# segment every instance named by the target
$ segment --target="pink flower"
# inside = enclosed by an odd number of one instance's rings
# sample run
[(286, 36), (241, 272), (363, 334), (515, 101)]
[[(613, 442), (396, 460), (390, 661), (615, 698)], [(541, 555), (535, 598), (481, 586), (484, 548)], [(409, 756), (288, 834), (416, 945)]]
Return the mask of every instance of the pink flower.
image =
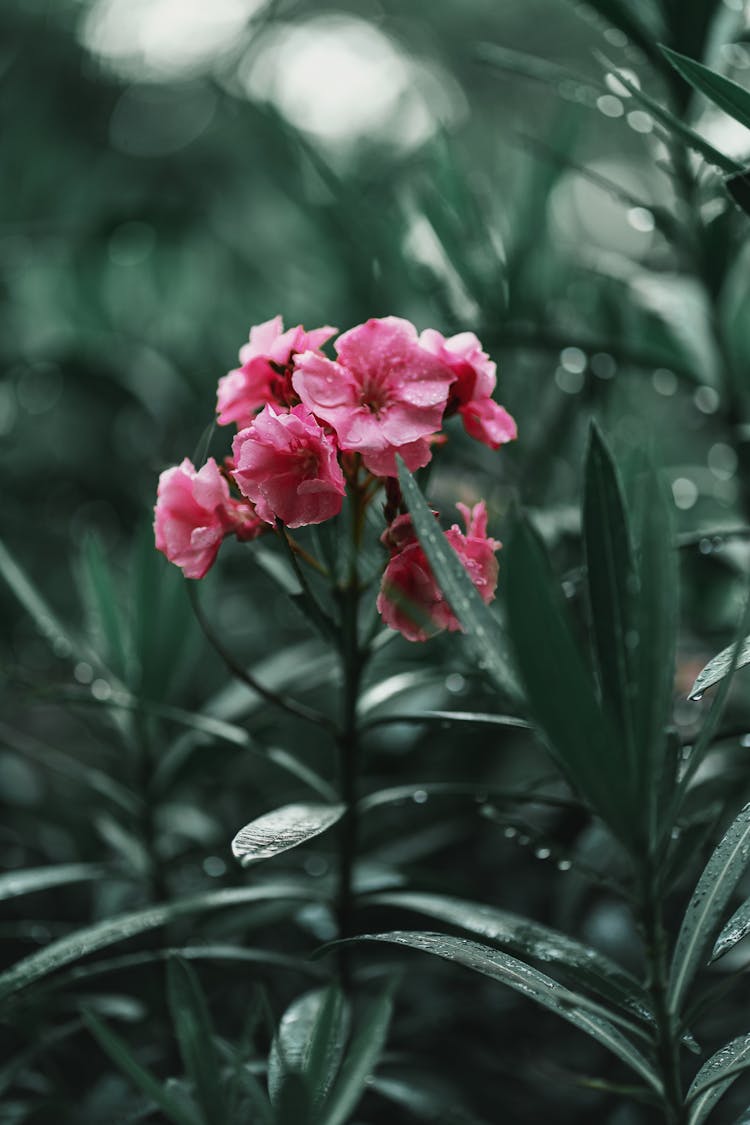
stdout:
[(311, 350), (296, 358), (292, 383), (302, 402), (318, 417), (334, 428), (342, 451), (360, 451), (367, 468), (376, 476), (396, 476), (395, 454), (399, 453), (410, 470), (426, 465), (431, 455), (428, 437), (440, 429), (450, 386), (455, 376), (445, 363), (420, 346), (414, 325), (395, 316), (381, 319), (371, 319), (341, 335), (335, 345), (339, 362), (333, 362)]
[(300, 325), (283, 332), (282, 316), (278, 316), (250, 329), (249, 342), (242, 347), (239, 356), (241, 366), (219, 380), (217, 402), (218, 423), (224, 425), (235, 421), (240, 429), (251, 422), (256, 412), (268, 403), (286, 407), (297, 404), (299, 400), (291, 385), (292, 359), (296, 353), (310, 350), (316, 355), (319, 348), (338, 331), (327, 326), (306, 333)]
[[(456, 631), (462, 628), (445, 598), (433, 575), (427, 558), (415, 534), (409, 515), (401, 515), (387, 528), (381, 539), (393, 552), (383, 576), (377, 607), (386, 624), (402, 633), (409, 641), (423, 641), (443, 630)], [(502, 545), (497, 541), (487, 537), (487, 513), (483, 500), (470, 509), (460, 502), (457, 506), (466, 524), (466, 534), (455, 523), (444, 535), (457, 554), (486, 605), (494, 598), (498, 575), (498, 564), (494, 554)]]
[(337, 448), (334, 438), (325, 432), (303, 405), (294, 406), (288, 413), (279, 413), (269, 404), (258, 414), (250, 425), (235, 436), (232, 450), (236, 466), (232, 474), (242, 493), (252, 501), (260, 518), (272, 525), (277, 517), (291, 528), (320, 523), (338, 514), (341, 508), (345, 491), (344, 477), (337, 459)]
[(198, 472), (187, 457), (183, 462), (162, 472), (159, 479), (154, 524), (156, 547), (189, 578), (202, 578), (213, 564), (223, 538), (232, 533), (242, 540), (255, 538), (263, 528), (251, 505), (231, 499), (227, 480), (222, 476), (215, 460), (211, 457)]
[(429, 352), (443, 361), (454, 374), (455, 381), (451, 387), (446, 416), (457, 412), (461, 415), (467, 434), (494, 449), (517, 437), (516, 422), (505, 409), (494, 401), (491, 396), (496, 384), (496, 366), (483, 349), (474, 333), (466, 332), (447, 338), (435, 330), (427, 329), (420, 335), (420, 344)]

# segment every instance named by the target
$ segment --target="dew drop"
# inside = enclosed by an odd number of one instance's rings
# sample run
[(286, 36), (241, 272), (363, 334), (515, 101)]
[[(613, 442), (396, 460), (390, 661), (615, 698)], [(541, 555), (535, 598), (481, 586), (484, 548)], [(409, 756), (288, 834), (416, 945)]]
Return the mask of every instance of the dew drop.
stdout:
[(93, 670), (90, 664), (84, 661), (80, 661), (75, 666), (73, 672), (74, 677), (78, 683), (86, 685), (91, 683), (93, 679)]
[(419, 804), (423, 804), (427, 802), (428, 798), (428, 793), (423, 789), (417, 789), (412, 795), (412, 799), (415, 803)]
[(551, 850), (547, 847), (540, 847), (535, 850), (535, 855), (537, 859), (544, 860), (550, 858), (551, 854)]
[(504, 830), (504, 836), (509, 839), (515, 838), (518, 834), (517, 829), (512, 826), (507, 826)]
[(562, 859), (558, 861), (557, 866), (558, 870), (562, 872), (570, 870), (572, 866), (572, 862), (568, 859)]

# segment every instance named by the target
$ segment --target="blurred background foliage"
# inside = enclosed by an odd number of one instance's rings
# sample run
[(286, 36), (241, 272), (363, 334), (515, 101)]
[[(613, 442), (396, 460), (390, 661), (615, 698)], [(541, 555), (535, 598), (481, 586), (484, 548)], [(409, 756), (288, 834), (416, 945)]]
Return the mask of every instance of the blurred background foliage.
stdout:
[[(7, 870), (71, 861), (105, 863), (106, 877), (11, 900), (0, 921), (8, 963), (78, 925), (154, 901), (239, 882), (226, 842), (243, 822), (305, 791), (283, 755), (304, 749), (304, 762), (330, 777), (330, 747), (233, 684), (197, 633), (181, 579), (153, 550), (149, 524), (158, 471), (196, 450), (214, 411), (216, 379), (231, 367), (250, 326), (281, 312), (287, 323), (350, 325), (393, 313), (448, 333), (473, 329), (499, 364), (499, 398), (519, 422), (519, 442), (495, 455), (454, 433), (429, 482), (432, 501), (448, 515), (457, 499), (487, 498), (496, 535), (515, 499), (528, 505), (577, 606), (580, 465), (589, 416), (597, 415), (622, 464), (646, 451), (666, 470), (685, 547), (679, 683), (683, 688), (736, 626), (745, 540), (721, 534), (750, 520), (748, 219), (729, 200), (717, 173), (677, 146), (612, 71), (616, 67), (732, 157), (750, 155), (749, 133), (695, 96), (654, 50), (660, 40), (746, 83), (750, 70), (750, 16), (741, 0), (568, 3), (560, 0), (309, 3), (286, 0), (9, 0), (0, 7), (0, 408), (3, 565), (21, 596), (0, 585), (3, 717), (0, 721), (0, 837)], [(456, 1105), (486, 1121), (632, 1122), (645, 1119), (579, 1079), (615, 1064), (516, 997), (437, 964), (422, 964), (404, 980), (381, 1087), (368, 1094), (360, 1120), (462, 1120)], [(408, 881), (503, 905), (578, 934), (629, 964), (633, 936), (616, 894), (579, 873), (602, 862), (602, 836), (574, 809), (514, 811), (490, 800), (430, 800), (418, 784), (409, 800), (372, 814), (365, 838), (362, 886)], [(95, 1048), (75, 1015), (81, 1002), (118, 1022), (162, 1074), (178, 1072), (157, 967), (41, 991), (5, 1029), (10, 1069), (0, 1067), (2, 1122), (98, 1123), (144, 1117), (143, 1100)], [(201, 591), (229, 647), (271, 682), (335, 707), (337, 669), (278, 585), (284, 569), (266, 545), (229, 545)], [(456, 730), (406, 722), (374, 728), (368, 738), (368, 787), (458, 779), (481, 786), (527, 784), (549, 769), (527, 734), (477, 729), (456, 760)], [(494, 705), (460, 648), (444, 637), (421, 647), (394, 640), (372, 665), (366, 704), (373, 712)], [(168, 943), (235, 940), (302, 957), (333, 932), (325, 907), (275, 904), (175, 924)], [(266, 984), (276, 1018), (314, 970), (304, 961), (293, 972), (212, 964), (200, 971), (221, 1036), (238, 1038), (255, 983)], [(273, 861), (273, 873), (331, 879), (326, 841)], [(726, 785), (749, 786), (738, 742), (722, 758)], [(698, 705), (676, 705), (683, 733), (694, 729)], [(370, 909), (367, 929), (394, 923)]]

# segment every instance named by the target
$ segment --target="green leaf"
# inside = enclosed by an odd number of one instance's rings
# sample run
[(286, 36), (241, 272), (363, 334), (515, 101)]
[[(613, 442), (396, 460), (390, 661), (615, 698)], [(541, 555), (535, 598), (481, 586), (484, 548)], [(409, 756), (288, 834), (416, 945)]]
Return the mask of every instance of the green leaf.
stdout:
[(669, 1002), (672, 1011), (678, 1015), (687, 990), (700, 966), (717, 924), (736, 886), (750, 863), (750, 803), (742, 809), (709, 859), (687, 907), (677, 939), (670, 973)]
[(592, 421), (586, 462), (583, 513), (583, 532), (593, 636), (604, 705), (621, 730), (628, 760), (628, 773), (622, 780), (625, 785), (635, 785), (643, 763), (637, 760), (637, 752), (647, 753), (647, 748), (636, 743), (634, 735), (634, 717), (640, 702), (636, 695), (633, 640), (638, 641), (636, 614), (638, 578), (622, 488), (612, 456), (597, 425)]
[(636, 505), (634, 528), (637, 547), (638, 590), (634, 635), (636, 643), (633, 657), (635, 706), (633, 716), (635, 742), (645, 760), (641, 791), (642, 805), (649, 811), (650, 838), (655, 839), (661, 830), (670, 831), (671, 825), (660, 809), (664, 799), (671, 799), (675, 780), (666, 788), (662, 785), (666, 768), (667, 742), (667, 726), (671, 722), (674, 688), (675, 642), (678, 629), (679, 576), (676, 552), (673, 547), (672, 508), (666, 497), (662, 479), (650, 469), (640, 480), (640, 504)]
[[(741, 642), (738, 650), (736, 641), (722, 650), (707, 663), (697, 676), (690, 691), (689, 699), (694, 700), (700, 699), (706, 690), (714, 686), (726, 677), (732, 672), (750, 664), (750, 636), (746, 636)], [(734, 658), (736, 651), (736, 661)]]
[(698, 1072), (687, 1093), (686, 1102), (689, 1108), (687, 1125), (699, 1125), (707, 1119), (716, 1104), (737, 1077), (750, 1067), (750, 1033), (736, 1038), (724, 1046), (705, 1062)]
[(726, 113), (747, 128), (750, 128), (750, 92), (734, 81), (712, 70), (708, 67), (663, 45), (659, 45), (659, 49), (667, 60), (694, 89), (705, 96)]
[(318, 1125), (347, 1125), (364, 1091), (367, 1081), (375, 1067), (385, 1044), (393, 1009), (392, 986), (386, 988), (377, 998), (368, 1001), (360, 1010), (359, 1025), (349, 1045), (339, 1076), (322, 1110)]
[(504, 910), (443, 895), (398, 891), (375, 894), (363, 901), (363, 905), (382, 905), (400, 907), (433, 917), (488, 939), (512, 951), (561, 968), (571, 975), (578, 985), (591, 989), (605, 999), (637, 1013), (641, 1018), (652, 1019), (648, 998), (636, 978), (600, 952), (549, 927)]
[(23, 895), (65, 884), (101, 879), (106, 875), (106, 869), (100, 865), (84, 863), (76, 864), (61, 864), (8, 872), (0, 877), (0, 900)]
[(450, 937), (443, 934), (399, 931), (389, 933), (364, 935), (352, 940), (386, 942), (430, 953), (501, 982), (558, 1015), (599, 1042), (634, 1070), (658, 1093), (662, 1093), (662, 1083), (650, 1063), (614, 1025), (609, 1012), (583, 997), (569, 990), (553, 979), (506, 953), (463, 938)]
[(358, 804), (360, 813), (364, 814), (382, 806), (416, 799), (416, 805), (430, 796), (452, 798), (465, 796), (474, 799), (492, 799), (509, 803), (520, 803), (535, 804), (580, 811), (582, 807), (580, 803), (572, 800), (538, 792), (531, 785), (528, 789), (502, 787), (476, 782), (415, 782), (411, 784), (391, 787), (368, 794), (361, 798)]
[[(692, 747), (690, 757), (682, 774), (675, 796), (676, 805), (678, 809), (689, 791), (689, 785), (693, 776), (710, 748), (723, 713), (739, 660), (747, 642), (744, 640), (750, 620), (750, 593), (747, 598), (735, 641), (730, 649), (725, 650), (714, 659), (717, 663), (721, 658), (721, 677), (719, 689), (704, 720), (698, 735)], [(703, 691), (696, 692), (696, 685), (701, 678), (702, 672), (691, 689), (690, 699), (697, 700), (702, 696)]]
[(87, 534), (84, 539), (82, 553), (82, 579), (84, 591), (95, 626), (100, 631), (105, 643), (104, 659), (120, 679), (126, 680), (128, 661), (126, 646), (126, 636), (118, 602), (117, 591), (99, 537), (93, 534)]
[(214, 1034), (205, 998), (196, 974), (186, 962), (172, 957), (167, 965), (167, 981), (169, 1004), (172, 1020), (185, 1070), (193, 1085), (196, 1099), (201, 1108), (206, 1125), (225, 1125), (227, 1119), (225, 1099), (221, 1081), (220, 1064), (214, 1041)]
[(280, 1098), (285, 1084), (290, 1075), (302, 1075), (316, 1025), (330, 993), (330, 989), (317, 989), (305, 993), (293, 1001), (284, 1013), (272, 1043), (268, 1061), (268, 1091), (272, 1102), (275, 1106)]
[(292, 956), (261, 948), (248, 948), (220, 943), (206, 945), (174, 947), (148, 950), (78, 965), (57, 975), (40, 987), (45, 990), (63, 988), (72, 983), (76, 983), (112, 973), (124, 972), (129, 973), (134, 969), (176, 957), (189, 961), (222, 961), (262, 965), (298, 973), (304, 976), (320, 977), (325, 975), (319, 966), (307, 959)]
[(0, 574), (18, 601), (33, 619), (40, 633), (51, 646), (56, 655), (63, 657), (78, 655), (98, 666), (98, 659), (85, 645), (66, 628), (1, 541), (0, 542)]
[(299, 883), (272, 883), (266, 886), (227, 888), (123, 914), (73, 932), (19, 961), (0, 975), (0, 1001), (20, 989), (26, 988), (41, 978), (81, 958), (108, 946), (166, 924), (179, 917), (249, 903), (288, 899), (306, 901), (317, 897)]
[(750, 898), (738, 908), (720, 932), (714, 945), (711, 956), (711, 963), (717, 960), (747, 936), (750, 932)]
[(245, 866), (293, 848), (321, 834), (341, 819), (347, 807), (340, 803), (332, 805), (305, 803), (297, 803), (281, 807), (250, 822), (237, 833), (232, 842), (232, 853)]
[(616, 78), (629, 92), (633, 99), (641, 105), (669, 131), (673, 133), (689, 147), (700, 154), (706, 162), (728, 174), (734, 174), (743, 170), (741, 165), (717, 150), (669, 110), (647, 94), (628, 77), (626, 73), (613, 64), (605, 57), (596, 52), (601, 62), (613, 73)]
[(348, 1013), (344, 995), (336, 985), (330, 985), (325, 994), (303, 1057), (302, 1070), (309, 1089), (312, 1107), (315, 1112), (325, 1100), (330, 1090), (340, 1066), (346, 1035), (346, 1018)]
[(575, 790), (581, 793), (621, 840), (629, 841), (637, 824), (633, 809), (622, 789), (626, 769), (620, 737), (598, 703), (591, 676), (574, 639), (559, 589), (537, 538), (524, 518), (518, 519), (505, 558), (505, 588), (508, 624), (531, 714), (545, 738), (550, 753)]
[(412, 475), (398, 457), (399, 479), (405, 502), (412, 517), (414, 528), (437, 581), (456, 616), (466, 632), (469, 646), (480, 668), (491, 676), (502, 691), (512, 698), (518, 698), (519, 692), (517, 681), (510, 663), (505, 637), (499, 623), (484, 603), (467, 572), (430, 511)]
[(412, 714), (396, 713), (378, 716), (360, 724), (360, 729), (371, 729), (381, 725), (406, 723), (421, 724), (438, 724), (444, 728), (465, 725), (492, 726), (504, 728), (530, 729), (530, 723), (515, 716), (478, 712), (461, 712), (434, 710), (427, 710)]
[(200, 1125), (199, 1118), (191, 1113), (167, 1091), (157, 1079), (139, 1063), (124, 1040), (90, 1012), (83, 1014), (84, 1022), (100, 1046), (120, 1070), (124, 1072), (141, 1092), (162, 1111), (169, 1120), (177, 1125)]
[(742, 172), (735, 175), (727, 177), (724, 182), (725, 189), (735, 204), (746, 214), (750, 215), (750, 177), (747, 172)]

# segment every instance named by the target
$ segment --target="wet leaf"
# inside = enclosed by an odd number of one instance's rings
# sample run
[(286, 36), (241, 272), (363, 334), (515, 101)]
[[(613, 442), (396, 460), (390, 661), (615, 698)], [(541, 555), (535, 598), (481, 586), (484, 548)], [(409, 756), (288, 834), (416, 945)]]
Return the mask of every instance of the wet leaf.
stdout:
[(517, 522), (507, 550), (505, 568), (505, 589), (508, 624), (532, 717), (543, 734), (551, 755), (574, 789), (581, 794), (623, 841), (631, 839), (638, 822), (628, 801), (623, 799), (624, 759), (620, 736), (598, 702), (591, 676), (575, 640), (562, 595), (539, 541), (522, 517)]
[(375, 1067), (385, 1044), (392, 1014), (393, 1004), (393, 985), (385, 988), (377, 998), (367, 1001), (360, 1009), (357, 1028), (350, 1042), (337, 1080), (322, 1110), (318, 1125), (347, 1125), (364, 1091), (367, 1081)]
[(653, 117), (691, 149), (699, 153), (707, 163), (718, 168), (726, 173), (733, 174), (742, 171), (742, 166), (732, 159), (716, 149), (662, 104), (644, 92), (641, 88), (631, 81), (628, 75), (605, 57), (600, 55), (600, 60), (607, 69), (612, 71), (617, 79), (628, 91), (633, 99), (646, 109)]
[(598, 427), (592, 422), (586, 461), (583, 512), (583, 533), (593, 636), (603, 700), (622, 732), (628, 759), (628, 774), (623, 783), (634, 785), (644, 763), (636, 759), (637, 748), (645, 755), (649, 748), (635, 741), (634, 724), (639, 705), (634, 664), (636, 657), (633, 641), (638, 642), (637, 617), (638, 578), (622, 488), (612, 456)]
[(20, 989), (26, 988), (41, 978), (77, 960), (108, 946), (161, 926), (179, 917), (239, 905), (286, 899), (305, 901), (316, 897), (301, 885), (292, 882), (246, 888), (227, 888), (120, 915), (73, 932), (21, 960), (0, 975), (0, 1001)]
[(688, 1125), (699, 1125), (707, 1119), (714, 1107), (735, 1079), (750, 1066), (750, 1033), (733, 1039), (707, 1060), (699, 1070), (686, 1095), (686, 1102), (689, 1106)]
[(592, 990), (605, 999), (646, 1017), (650, 1016), (648, 999), (638, 980), (604, 954), (549, 927), (504, 910), (443, 895), (396, 891), (377, 894), (367, 899), (365, 903), (400, 907), (430, 916), (491, 940), (510, 950), (571, 972), (577, 983)]
[(745, 805), (709, 859), (686, 910), (677, 940), (670, 973), (669, 998), (671, 1010), (676, 1014), (680, 1012), (682, 1002), (695, 975), (698, 971), (717, 924), (736, 886), (750, 863), (750, 805)]
[(346, 806), (340, 803), (332, 805), (298, 803), (284, 806), (260, 817), (243, 827), (234, 838), (231, 845), (233, 854), (245, 866), (293, 848), (321, 834), (342, 818)]
[(466, 939), (431, 933), (398, 931), (389, 933), (363, 935), (353, 940), (390, 943), (430, 953), (501, 982), (563, 1018), (598, 1041), (635, 1071), (659, 1094), (663, 1090), (661, 1081), (649, 1062), (611, 1021), (611, 1013), (568, 989), (544, 974), (506, 953)]
[(710, 962), (717, 960), (747, 936), (750, 932), (750, 900), (746, 900), (736, 911), (720, 932), (713, 949)]
[(726, 113), (746, 127), (750, 129), (750, 92), (739, 84), (704, 65), (663, 45), (659, 45), (659, 49), (668, 61), (694, 89), (706, 97)]
[(0, 877), (0, 900), (32, 893), (65, 884), (101, 879), (106, 873), (106, 869), (100, 865), (81, 863), (79, 864), (62, 864), (9, 872)]
[[(733, 657), (736, 647), (736, 642), (733, 642), (710, 660), (697, 676), (690, 691), (689, 699), (699, 699), (705, 691), (712, 687), (729, 675), (733, 668)], [(746, 636), (742, 641), (737, 654), (734, 670), (744, 667), (750, 663), (750, 636)]]

